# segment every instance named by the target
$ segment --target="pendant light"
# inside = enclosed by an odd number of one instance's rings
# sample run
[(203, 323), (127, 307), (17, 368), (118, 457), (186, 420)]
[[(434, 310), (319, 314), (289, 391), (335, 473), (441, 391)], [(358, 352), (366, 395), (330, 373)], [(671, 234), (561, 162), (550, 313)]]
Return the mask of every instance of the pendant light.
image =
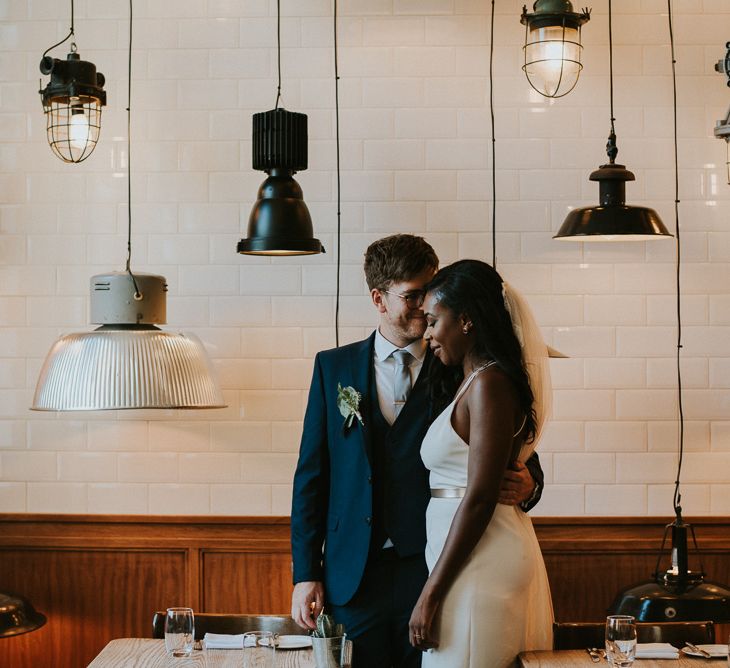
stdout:
[(31, 602), (26, 598), (18, 594), (7, 592), (0, 592), (0, 638), (10, 637), (33, 631), (43, 626), (47, 620), (44, 615), (36, 611)]
[[(730, 106), (724, 119), (718, 120), (714, 132), (715, 137), (724, 139), (726, 143), (726, 163), (727, 181), (730, 185)], [(730, 42), (726, 42), (726, 47), (727, 51), (724, 59), (717, 62), (715, 66), (716, 71), (725, 75), (727, 79), (726, 83), (730, 88)]]
[(40, 63), (40, 72), (51, 77), (45, 88), (39, 91), (46, 120), (47, 140), (54, 154), (65, 162), (78, 163), (88, 158), (95, 149), (100, 134), (102, 106), (106, 105), (106, 93), (103, 89), (105, 79), (92, 62), (81, 60), (76, 43), (72, 40), (66, 60), (60, 60), (47, 55), (52, 50), (74, 36), (74, 0), (71, 0), (71, 25), (69, 33), (63, 40), (45, 50)]
[(523, 6), (521, 22), (525, 26), (524, 63), (522, 68), (531, 87), (543, 96), (550, 98), (560, 98), (571, 92), (576, 85), (582, 68), (581, 59), (581, 26), (590, 20), (590, 9), (584, 9), (579, 13), (574, 12), (570, 0), (535, 0), (532, 14), (527, 14), (527, 7)]
[(212, 366), (201, 342), (194, 336), (161, 331), (156, 325), (166, 323), (166, 301), (167, 283), (163, 276), (131, 272), (131, 102), (132, 0), (130, 0), (127, 127), (128, 230), (126, 271), (93, 276), (91, 280), (90, 312), (92, 323), (102, 325), (94, 331), (63, 336), (53, 345), (41, 370), (32, 406), (34, 410), (63, 411), (162, 408), (224, 408), (222, 395), (213, 377)]
[(252, 163), (254, 169), (266, 172), (268, 176), (260, 188), (249, 218), (247, 236), (239, 241), (237, 248), (239, 254), (281, 256), (317, 254), (324, 252), (324, 248), (318, 239), (314, 238), (312, 221), (303, 197), (302, 189), (292, 175), (307, 168), (307, 116), (301, 113), (291, 112), (279, 107), (281, 95), (281, 44), (280, 31), (281, 19), (280, 0), (277, 0), (277, 36), (278, 82), (275, 109), (253, 115)]
[[(694, 572), (689, 569), (688, 536), (691, 532), (695, 549), (698, 550), (694, 529), (682, 519), (680, 484), (684, 449), (684, 423), (681, 366), (682, 333), (681, 310), (681, 244), (679, 218), (679, 197), (677, 131), (677, 102), (676, 75), (671, 0), (667, 0), (672, 64), (674, 128), (675, 216), (676, 246), (676, 286), (677, 344), (676, 363), (679, 423), (679, 441), (678, 464), (673, 501), (675, 520), (666, 527), (652, 579), (629, 587), (618, 594), (610, 609), (610, 614), (628, 614), (643, 622), (686, 621), (699, 621), (730, 622), (730, 588), (722, 584), (706, 580), (704, 569), (700, 563), (700, 570)], [(668, 534), (671, 530), (671, 557), (669, 569), (661, 573), (660, 567)]]
[(657, 240), (671, 237), (656, 211), (647, 207), (625, 205), (625, 182), (635, 180), (634, 174), (623, 165), (614, 162), (618, 153), (614, 123), (612, 17), (611, 0), (608, 0), (609, 47), (610, 113), (610, 132), (606, 148), (609, 162), (590, 174), (590, 180), (599, 182), (599, 202), (597, 206), (577, 208), (570, 211), (558, 232), (553, 238), (560, 240), (599, 241), (624, 241)]

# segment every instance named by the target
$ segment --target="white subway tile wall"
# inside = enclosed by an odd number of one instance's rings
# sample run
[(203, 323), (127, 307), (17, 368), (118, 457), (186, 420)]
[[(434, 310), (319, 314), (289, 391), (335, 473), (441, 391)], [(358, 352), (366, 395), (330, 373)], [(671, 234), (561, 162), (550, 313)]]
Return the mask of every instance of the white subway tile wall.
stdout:
[[(61, 333), (88, 329), (88, 279), (95, 273), (123, 268), (126, 250), (126, 88), (127, 6), (124, 2), (82, 3), (76, 8), (76, 38), (80, 53), (106, 75), (108, 100), (97, 151), (81, 165), (63, 165), (48, 148), (37, 86), (40, 54), (66, 32), (68, 6), (59, 2), (5, 3), (0, 18), (0, 512), (256, 515), (287, 515), (313, 355), (334, 344), (336, 233), (332, 2), (321, 0), (282, 1), (283, 106), (309, 115), (309, 170), (298, 174), (318, 235), (328, 251), (324, 256), (278, 259), (239, 256), (235, 250), (264, 175), (251, 168), (251, 114), (273, 108), (276, 93), (275, 0), (170, 0), (136, 6), (132, 109), (133, 267), (167, 276), (169, 328), (188, 328), (203, 340), (215, 364), (228, 406), (225, 410), (55, 414), (28, 411), (40, 365), (51, 343)], [(570, 209), (597, 202), (598, 188), (587, 175), (605, 160), (604, 145), (609, 128), (606, 6), (597, 6), (583, 32), (585, 69), (574, 92), (561, 100), (545, 100), (530, 89), (522, 72), (521, 0), (497, 2), (494, 97), (496, 106), (497, 260), (502, 274), (529, 297), (547, 340), (571, 358), (551, 361), (555, 390), (553, 417), (541, 443), (547, 486), (534, 515), (670, 515), (677, 456), (676, 328), (673, 242), (602, 244), (558, 243), (551, 238)], [(363, 250), (379, 236), (406, 231), (427, 236), (445, 264), (462, 257), (492, 258), (488, 3), (469, 0), (339, 0), (342, 197), (341, 342), (367, 336), (376, 320), (361, 271)], [(730, 94), (712, 64), (724, 56), (729, 12), (726, 0), (689, 0), (675, 3), (679, 105), (680, 213), (682, 219), (685, 419), (684, 513), (706, 515), (730, 513), (730, 188), (724, 180), (725, 146), (711, 135), (715, 120), (725, 115)], [(615, 6), (615, 89), (619, 158), (638, 178), (627, 186), (628, 202), (657, 208), (670, 229), (674, 229), (670, 52), (665, 6), (645, 1)]]

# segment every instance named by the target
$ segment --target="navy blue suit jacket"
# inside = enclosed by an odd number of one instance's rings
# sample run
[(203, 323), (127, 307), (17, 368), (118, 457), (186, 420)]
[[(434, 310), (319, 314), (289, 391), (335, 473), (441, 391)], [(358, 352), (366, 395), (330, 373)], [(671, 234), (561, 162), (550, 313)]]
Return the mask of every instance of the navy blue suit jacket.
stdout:
[[(373, 376), (374, 334), (363, 341), (319, 353), (316, 357), (304, 423), (298, 463), (294, 479), (291, 530), (294, 582), (323, 580), (328, 600), (337, 605), (346, 605), (359, 586), (369, 553), (373, 523), (373, 475), (371, 434), (369, 430)], [(388, 470), (389, 486), (397, 494), (388, 501), (408, 521), (399, 534), (397, 549), (401, 556), (423, 553), (425, 546), (425, 512), (429, 498), (428, 473), (420, 458), (420, 445), (430, 422), (429, 404), (424, 386), (417, 394), (415, 387), (392, 429), (398, 429), (396, 455)], [(344, 427), (345, 420), (337, 406), (337, 384), (352, 387), (361, 394), (360, 410), (364, 424), (355, 419), (349, 428)], [(429, 355), (416, 385), (425, 384), (425, 371)]]

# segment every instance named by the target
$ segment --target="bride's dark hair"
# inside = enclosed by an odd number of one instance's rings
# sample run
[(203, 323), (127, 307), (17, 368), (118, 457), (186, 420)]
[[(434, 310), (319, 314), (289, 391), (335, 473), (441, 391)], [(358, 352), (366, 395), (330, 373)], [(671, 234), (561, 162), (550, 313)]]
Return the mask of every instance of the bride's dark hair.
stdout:
[[(472, 322), (475, 339), (474, 355), (485, 362), (493, 359), (513, 383), (517, 392), (519, 403), (526, 420), (523, 431), (528, 442), (535, 438), (536, 430), (536, 416), (534, 408), (534, 397), (523, 361), (521, 347), (513, 329), (511, 318), (505, 307), (502, 289), (503, 280), (494, 268), (488, 264), (477, 260), (460, 260), (440, 270), (426, 287), (427, 293), (434, 295), (440, 305), (449, 309), (457, 318), (462, 315)], [(435, 409), (441, 409), (452, 400), (458, 386), (463, 378), (461, 366), (447, 367), (434, 357), (430, 365), (429, 378)]]

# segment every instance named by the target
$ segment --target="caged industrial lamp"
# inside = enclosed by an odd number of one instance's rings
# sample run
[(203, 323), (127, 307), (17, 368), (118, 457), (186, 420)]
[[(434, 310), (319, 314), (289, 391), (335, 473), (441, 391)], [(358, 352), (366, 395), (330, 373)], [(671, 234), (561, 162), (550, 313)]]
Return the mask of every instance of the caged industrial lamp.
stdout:
[(551, 98), (560, 98), (571, 92), (576, 85), (582, 68), (581, 57), (581, 26), (590, 20), (590, 9), (583, 9), (580, 13), (574, 12), (570, 0), (536, 0), (533, 6), (533, 13), (529, 14), (525, 5), (520, 20), (525, 27), (524, 62), (522, 67), (532, 88), (543, 96)]
[(51, 77), (45, 88), (39, 90), (46, 119), (47, 140), (54, 154), (65, 162), (78, 163), (88, 158), (94, 150), (98, 141), (101, 127), (102, 108), (106, 103), (106, 93), (103, 89), (105, 79), (92, 62), (81, 60), (76, 43), (72, 40), (66, 60), (61, 60), (47, 55), (50, 51), (74, 36), (74, 0), (71, 1), (71, 25), (69, 33), (63, 40), (45, 50), (40, 63), (40, 72)]

